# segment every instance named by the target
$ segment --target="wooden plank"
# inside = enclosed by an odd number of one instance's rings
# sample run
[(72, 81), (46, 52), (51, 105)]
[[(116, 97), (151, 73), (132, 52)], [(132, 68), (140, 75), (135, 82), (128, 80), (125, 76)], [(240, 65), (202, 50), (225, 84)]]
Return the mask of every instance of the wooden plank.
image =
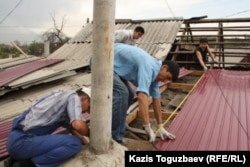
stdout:
[(204, 71), (195, 70), (189, 75), (194, 76), (199, 76), (203, 75)]
[(12, 45), (21, 53), (26, 57), (28, 57), (28, 55), (18, 46), (17, 46), (15, 42), (11, 42)]
[(168, 86), (169, 89), (184, 89), (191, 90), (193, 88), (194, 84), (190, 84), (180, 83), (169, 83)]
[[(212, 51), (212, 53), (219, 54), (228, 54), (228, 56), (232, 54), (237, 54), (235, 55), (233, 56), (235, 57), (240, 57), (249, 56), (250, 54), (250, 52), (229, 52), (223, 51), (225, 52), (219, 51)], [(177, 51), (175, 52), (169, 52), (169, 54), (192, 54), (193, 56), (194, 52), (195, 51)], [(240, 54), (242, 55), (239, 55)]]
[[(250, 63), (246, 62), (218, 62), (215, 64), (224, 64), (239, 65), (250, 65)], [(175, 61), (176, 63), (189, 64), (195, 64), (198, 62), (190, 61)], [(209, 62), (204, 63), (207, 64), (213, 64), (215, 63)]]
[(189, 20), (184, 20), (184, 23), (192, 23), (192, 24), (196, 23), (200, 24), (198, 23), (216, 23), (220, 22), (224, 23), (235, 22), (235, 23), (242, 22), (250, 22), (250, 18), (220, 18), (218, 19), (207, 19), (195, 20), (191, 20), (187, 19)]
[[(134, 104), (132, 104), (128, 110), (131, 110), (127, 112), (128, 114), (126, 119), (126, 123), (129, 124), (134, 120), (135, 120), (140, 112), (139, 113), (138, 102), (137, 100)], [(160, 87), (160, 91), (161, 93), (165, 91), (167, 88), (168, 87), (166, 83), (165, 85), (164, 85)], [(152, 102), (152, 100), (151, 96), (148, 100), (148, 104), (149, 106)]]
[(134, 110), (128, 114), (126, 118), (126, 123), (129, 124), (137, 118), (138, 114), (138, 110)]
[[(191, 35), (194, 37), (218, 37), (222, 36), (227, 37), (245, 37), (248, 35), (244, 34), (227, 34), (221, 35), (217, 34), (213, 34), (207, 35), (203, 34), (197, 35), (199, 34), (195, 35)], [(175, 37), (189, 37), (189, 35), (178, 35)]]
[[(249, 42), (209, 42), (209, 45), (249, 45)], [(199, 45), (199, 42), (192, 43), (186, 42), (177, 42), (179, 43), (174, 43), (171, 45)], [(240, 49), (239, 47), (238, 49)]]
[[(162, 115), (162, 120), (165, 120), (169, 118), (169, 116), (173, 113), (171, 112), (164, 112), (163, 110)], [(149, 117), (153, 119), (155, 118), (154, 111), (150, 110), (149, 111)], [(141, 116), (140, 112), (138, 112), (138, 118), (142, 118), (142, 114)], [(173, 119), (174, 119), (177, 114), (176, 112), (173, 117), (172, 115), (171, 121)]]
[(160, 87), (160, 93), (164, 92), (167, 88), (168, 86), (168, 84), (166, 84)]

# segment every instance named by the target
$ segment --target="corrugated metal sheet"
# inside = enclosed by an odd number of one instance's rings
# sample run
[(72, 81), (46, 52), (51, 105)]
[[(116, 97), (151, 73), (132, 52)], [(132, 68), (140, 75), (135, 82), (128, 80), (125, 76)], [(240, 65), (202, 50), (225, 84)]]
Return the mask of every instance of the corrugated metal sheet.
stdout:
[(8, 59), (0, 59), (0, 68), (1, 70), (4, 69), (15, 66), (29, 62), (34, 61), (41, 59), (42, 59), (42, 57), (30, 56), (26, 57), (20, 56), (20, 57)]
[[(136, 46), (143, 48), (145, 50), (153, 56), (157, 58), (158, 59), (164, 59), (171, 47), (180, 28), (183, 21), (182, 19), (178, 19), (174, 20), (173, 19), (169, 19), (165, 20), (164, 19), (160, 20), (141, 20), (137, 21), (129, 20), (125, 20), (121, 22), (118, 21), (115, 26), (115, 29), (133, 29), (137, 26), (142, 26), (145, 30), (145, 34), (140, 39), (136, 41)], [(85, 50), (85, 54), (84, 55), (90, 56), (92, 52), (92, 33), (93, 25), (91, 24), (87, 24), (76, 36), (69, 41), (69, 44), (75, 44), (80, 45), (79, 48), (83, 46), (84, 45), (89, 45), (90, 49), (89, 50)], [(160, 54), (157, 52), (163, 53), (164, 50), (164, 54)], [(54, 57), (54, 55), (50, 56)]]
[(92, 44), (88, 43), (83, 43), (75, 44), (69, 43), (64, 45), (49, 56), (49, 58), (58, 59), (56, 58), (61, 58), (65, 59), (65, 61), (51, 68), (54, 70), (74, 70), (79, 68), (88, 66), (89, 64), (89, 59), (91, 55), (92, 57)]
[(249, 101), (250, 97), (250, 71), (237, 71), (215, 70), (208, 70), (205, 74), (184, 105), (179, 113), (171, 124), (168, 130), (169, 131), (176, 135), (176, 140), (172, 141), (161, 141), (155, 146), (160, 150), (250, 150), (250, 105)]
[(193, 71), (194, 70), (189, 70), (183, 67), (181, 69), (180, 67), (180, 72), (178, 78), (181, 78), (192, 73)]
[(12, 88), (16, 88), (20, 87), (22, 88), (26, 88), (30, 86), (48, 82), (52, 79), (52, 81), (58, 79), (70, 76), (76, 74), (76, 72), (74, 71), (55, 71), (49, 68), (44, 68), (44, 69), (36, 71), (33, 72), (28, 75), (24, 76), (19, 79), (14, 80), (14, 81), (9, 83), (8, 86), (9, 87), (12, 89)]
[(47, 59), (49, 60), (44, 60), (32, 62), (26, 63), (22, 65), (20, 65), (14, 68), (8, 69), (5, 70), (0, 72), (0, 87), (3, 86), (8, 83), (29, 73), (31, 73), (31, 72), (47, 66), (58, 63), (64, 60), (62, 59)]
[(6, 143), (7, 137), (9, 133), (11, 126), (12, 121), (6, 121), (1, 123), (0, 138), (0, 159), (1, 159), (7, 156), (8, 154), (7, 150), (6, 149)]
[(5, 120), (10, 119), (19, 114), (22, 112), (34, 102), (39, 98), (47, 94), (52, 91), (58, 90), (71, 89), (76, 89), (83, 85), (88, 86), (90, 86), (91, 82), (91, 74), (89, 73), (78, 73), (78, 74), (59, 80), (50, 83), (37, 85), (28, 89), (15, 91), (16, 92), (11, 92), (3, 96), (5, 97), (0, 99), (0, 122)]
[[(25, 76), (21, 78), (7, 86), (14, 88), (18, 86), (24, 88), (28, 86), (39, 84), (41, 80), (38, 76), (42, 73), (44, 78), (50, 78), (51, 81), (57, 79), (56, 77), (52, 76), (50, 72), (48, 72), (48, 69), (56, 72), (68, 70), (75, 70), (89, 65), (89, 59), (92, 54), (92, 36), (93, 24), (87, 24), (83, 29), (76, 34), (70, 41), (57, 50), (51, 54), (48, 58), (53, 59), (65, 59), (65, 61), (48, 68), (39, 70)], [(158, 59), (164, 59), (168, 53), (175, 38), (181, 26), (183, 19), (170, 19), (148, 20), (121, 20), (116, 23), (115, 29), (133, 29), (137, 26), (140, 25), (144, 27), (146, 32), (142, 38), (137, 41), (136, 45), (142, 48)], [(0, 93), (0, 94), (4, 94), (5, 91)]]

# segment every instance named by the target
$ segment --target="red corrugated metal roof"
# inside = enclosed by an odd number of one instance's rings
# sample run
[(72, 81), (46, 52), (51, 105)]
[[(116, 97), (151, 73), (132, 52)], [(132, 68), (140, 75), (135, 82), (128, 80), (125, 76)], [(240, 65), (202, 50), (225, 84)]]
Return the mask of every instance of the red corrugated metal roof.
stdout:
[(34, 71), (50, 65), (61, 62), (64, 60), (62, 59), (47, 59), (45, 60), (40, 60), (32, 62), (29, 62), (18, 66), (13, 68), (7, 69), (3, 71), (0, 72), (0, 86), (2, 86), (18, 78)]
[(249, 101), (250, 97), (250, 71), (238, 71), (216, 70), (209, 70), (204, 75), (204, 76), (193, 91), (179, 113), (169, 127), (168, 131), (176, 135), (176, 140), (172, 141), (168, 140), (157, 142), (156, 147), (160, 150), (250, 150), (250, 105)]
[(178, 78), (181, 78), (192, 73), (193, 71), (192, 70), (188, 70), (188, 69), (182, 67), (181, 69), (180, 67), (180, 72)]

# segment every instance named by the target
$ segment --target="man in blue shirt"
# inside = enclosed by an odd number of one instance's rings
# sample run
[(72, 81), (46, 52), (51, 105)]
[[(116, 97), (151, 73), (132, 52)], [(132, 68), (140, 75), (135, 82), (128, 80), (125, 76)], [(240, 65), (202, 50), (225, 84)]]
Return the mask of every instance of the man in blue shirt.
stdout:
[[(12, 128), (7, 141), (7, 149), (10, 155), (13, 159), (18, 160), (13, 166), (32, 166), (32, 164), (41, 167), (53, 167), (57, 166), (61, 163), (73, 156), (81, 150), (82, 144), (87, 144), (87, 141), (84, 136), (89, 136), (89, 128), (87, 125), (86, 120), (82, 117), (82, 113), (90, 110), (90, 89), (86, 87), (83, 87), (75, 91), (71, 90), (61, 90), (53, 92), (46, 96), (40, 99), (36, 102), (19, 116), (13, 120)], [(74, 135), (60, 134), (53, 135), (52, 133), (61, 126), (63, 126), (69, 129)]]
[(174, 81), (178, 78), (179, 72), (179, 66), (175, 62), (169, 61), (162, 62), (157, 60), (153, 57), (143, 50), (137, 47), (124, 44), (120, 43), (116, 43), (114, 47), (114, 72), (113, 87), (112, 130), (112, 138), (118, 142), (122, 142), (124, 135), (125, 129), (126, 113), (131, 101), (133, 98), (133, 94), (130, 88), (128, 81), (132, 83), (137, 87), (136, 91), (137, 95), (137, 99), (139, 103), (139, 109), (142, 114), (143, 121), (143, 125), (147, 134), (149, 135), (149, 141), (151, 142), (155, 141), (155, 135), (150, 125), (148, 109), (148, 97), (152, 95), (153, 101), (153, 107), (156, 118), (159, 128), (159, 135), (163, 140), (167, 138), (173, 139), (176, 137), (165, 130), (162, 125), (161, 108), (161, 104), (159, 86), (159, 81), (165, 82), (166, 81)]

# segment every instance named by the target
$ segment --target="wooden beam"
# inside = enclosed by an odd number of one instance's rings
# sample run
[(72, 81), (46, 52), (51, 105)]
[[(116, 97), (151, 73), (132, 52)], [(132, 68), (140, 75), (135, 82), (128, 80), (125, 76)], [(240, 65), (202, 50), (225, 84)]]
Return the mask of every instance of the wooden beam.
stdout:
[(211, 19), (205, 19), (197, 20), (193, 20), (187, 19), (189, 20), (184, 20), (184, 23), (194, 23), (192, 24), (197, 23), (216, 23), (220, 22), (224, 23), (235, 22), (235, 23), (240, 22), (250, 22), (250, 18), (248, 17), (246, 18), (227, 18)]
[(14, 43), (16, 42), (11, 42), (12, 45), (21, 53), (26, 57), (28, 57), (28, 55), (19, 47)]
[[(165, 120), (169, 118), (169, 116), (173, 113), (171, 112), (162, 112), (162, 120)], [(149, 117), (151, 118), (155, 118), (154, 111), (150, 110), (149, 111)], [(142, 118), (142, 114), (141, 116), (140, 112), (138, 112), (138, 118)], [(170, 119), (174, 119), (177, 114), (175, 113), (173, 117)]]
[(133, 121), (138, 117), (138, 110), (133, 110), (132, 112), (127, 115), (126, 119), (126, 123), (129, 124)]
[(186, 89), (191, 90), (193, 88), (194, 84), (190, 84), (178, 83), (169, 83), (168, 86), (168, 88), (173, 89)]
[[(245, 34), (222, 34), (224, 35), (216, 34), (208, 34), (210, 35), (200, 34), (201, 35), (198, 34), (196, 35), (191, 35), (194, 37), (216, 37), (220, 36), (229, 37), (243, 37), (241, 36), (245, 37), (248, 35)], [(189, 35), (178, 35), (175, 37), (189, 37)]]
[(190, 74), (189, 75), (197, 76), (201, 76), (204, 72), (204, 71), (195, 70)]
[[(250, 52), (229, 52), (223, 51), (225, 52), (221, 51), (211, 51), (212, 53), (217, 54), (237, 54), (250, 55)], [(176, 52), (172, 51), (174, 52), (169, 52), (169, 54), (188, 54), (193, 55), (194, 53), (194, 51), (180, 51)]]
[[(128, 113), (126, 120), (126, 123), (129, 124), (134, 120), (135, 120), (140, 112), (139, 113), (138, 102), (137, 100), (136, 102), (132, 104), (128, 110), (127, 114)], [(167, 88), (168, 87), (166, 83), (164, 86), (163, 84), (160, 88), (160, 93), (164, 92)], [(153, 101), (151, 97), (149, 98), (148, 99), (148, 104), (150, 105), (152, 102)]]
[[(223, 60), (219, 61), (215, 64), (225, 64), (240, 65), (250, 65), (250, 63), (248, 62), (223, 62)], [(175, 61), (176, 63), (185, 64), (194, 64), (198, 62), (193, 61)], [(213, 64), (215, 63), (209, 62), (204, 63), (207, 64)], [(247, 57), (249, 56), (244, 56)]]
[[(209, 45), (249, 45), (249, 42), (209, 42)], [(174, 43), (171, 45), (199, 45), (199, 42), (192, 43), (188, 42), (177, 42), (179, 43)]]
[(160, 88), (160, 93), (162, 93), (168, 88), (168, 84), (164, 84), (166, 85), (162, 85)]

